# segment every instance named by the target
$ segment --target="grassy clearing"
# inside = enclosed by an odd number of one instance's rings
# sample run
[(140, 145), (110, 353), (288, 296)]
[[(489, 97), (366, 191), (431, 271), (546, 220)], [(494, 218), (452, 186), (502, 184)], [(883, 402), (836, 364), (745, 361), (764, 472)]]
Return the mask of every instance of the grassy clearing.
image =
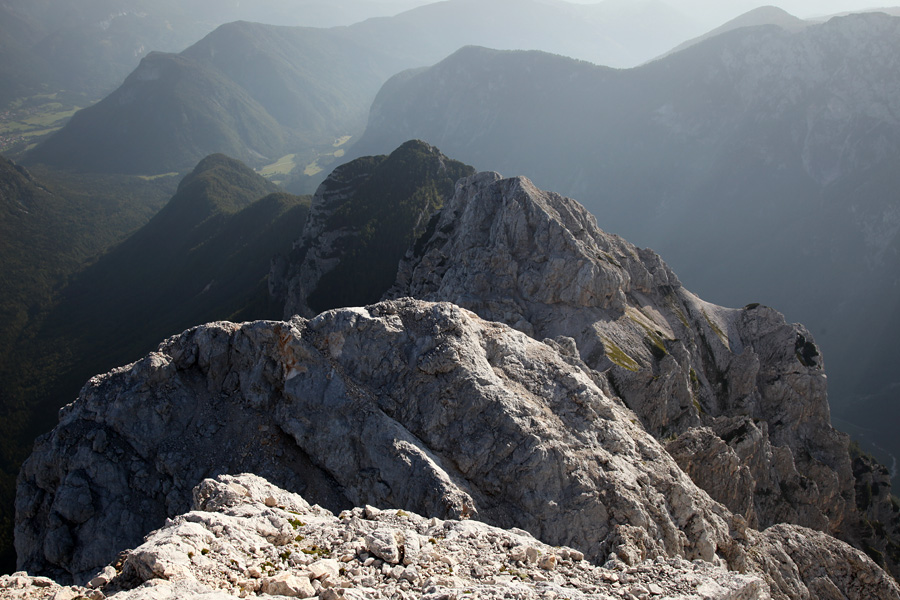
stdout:
[(137, 177), (140, 179), (146, 181), (152, 181), (161, 179), (169, 177), (174, 177), (180, 174), (177, 172), (171, 172), (167, 173), (153, 175), (141, 175)]
[(318, 163), (318, 159), (312, 163), (308, 165), (304, 169), (304, 175), (309, 176), (314, 176), (323, 171), (323, 169)]
[(275, 162), (258, 170), (259, 174), (267, 178), (272, 178), (279, 175), (289, 175), (297, 165), (296, 160), (296, 154), (289, 154), (282, 157)]
[(614, 363), (619, 366), (633, 372), (639, 371), (640, 365), (609, 338), (601, 336), (607, 357)]
[(330, 146), (323, 145), (303, 155), (291, 154), (282, 157), (272, 164), (263, 167), (256, 172), (277, 184), (281, 185), (290, 180), (292, 174), (296, 177), (300, 173), (307, 177), (313, 177), (330, 168), (336, 159), (342, 159), (346, 154), (346, 150), (342, 146), (346, 145), (353, 137), (349, 135), (336, 138)]
[(0, 151), (4, 152), (21, 148), (34, 142), (41, 137), (51, 134), (61, 128), (81, 107), (70, 105), (66, 105), (56, 100), (56, 94), (52, 95), (39, 96), (15, 102), (9, 110), (0, 112)]
[[(39, 127), (62, 126), (62, 122), (72, 117), (81, 108), (77, 107), (66, 109), (62, 104), (54, 103), (52, 105), (48, 105), (49, 112), (35, 115), (24, 119), (25, 124)], [(50, 110), (50, 106), (55, 107)]]
[[(343, 158), (347, 152), (341, 147), (333, 152), (329, 152), (325, 154), (321, 154), (313, 162), (309, 163), (303, 171), (303, 174), (309, 177), (317, 175), (323, 171), (325, 167), (324, 167), (318, 163), (324, 159), (326, 165), (331, 164), (332, 160), (336, 158)], [(346, 143), (350, 139), (350, 135), (346, 135), (334, 143), (335, 147)]]

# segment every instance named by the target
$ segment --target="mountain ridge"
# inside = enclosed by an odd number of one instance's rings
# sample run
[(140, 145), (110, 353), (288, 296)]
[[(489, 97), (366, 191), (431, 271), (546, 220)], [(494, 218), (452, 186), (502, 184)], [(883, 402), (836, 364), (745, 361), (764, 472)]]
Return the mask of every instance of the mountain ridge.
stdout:
[[(27, 160), (78, 169), (149, 174), (188, 169), (207, 153), (224, 152), (257, 166), (273, 163), (283, 156), (297, 153), (301, 168), (294, 175), (298, 186), (316, 183), (315, 176), (301, 174), (306, 166), (328, 158), (331, 141), (346, 136), (356, 137), (364, 130), (367, 111), (380, 86), (392, 75), (404, 69), (424, 66), (469, 43), (495, 44), (504, 47), (540, 47), (600, 61), (600, 57), (624, 51), (639, 32), (650, 27), (651, 21), (626, 9), (572, 4), (551, 5), (533, 0), (516, 3), (516, 10), (509, 14), (508, 0), (479, 3), (479, 19), (471, 20), (471, 7), (465, 0), (457, 0), (424, 6), (391, 17), (375, 18), (344, 27), (325, 29), (275, 26), (241, 22), (227, 23), (168, 61), (175, 61), (191, 84), (198, 77), (209, 82), (211, 96), (235, 104), (235, 124), (197, 93), (180, 96), (163, 83), (143, 82), (139, 95), (153, 95), (156, 101), (140, 110), (123, 107), (113, 100), (139, 93), (133, 77), (93, 108), (90, 127), (85, 116), (74, 120), (28, 155)], [(154, 127), (123, 138), (122, 129), (132, 122), (139, 122), (138, 113), (159, 119)], [(646, 36), (652, 44), (664, 44), (647, 59), (670, 47), (665, 41), (677, 16), (669, 14), (668, 27)], [(158, 138), (180, 142), (182, 156), (168, 156)], [(199, 135), (201, 121), (216, 125), (217, 138)], [(629, 35), (614, 39), (615, 25), (632, 24)], [(272, 128), (270, 118), (284, 130), (280, 133)], [(269, 134), (252, 135), (256, 128)], [(569, 33), (560, 37), (557, 28)]]
[[(734, 30), (630, 71), (600, 70), (573, 61), (534, 54), (465, 49), (427, 70), (396, 76), (379, 91), (366, 132), (349, 155), (376, 153), (415, 136), (480, 169), (526, 174), (540, 186), (582, 199), (608, 229), (662, 252), (690, 287), (721, 304), (741, 305), (751, 301), (779, 307), (793, 320), (803, 319), (832, 359), (832, 398), (844, 424), (877, 430), (881, 447), (894, 438), (881, 414), (896, 415), (891, 398), (895, 395), (884, 360), (894, 328), (896, 238), (890, 190), (896, 187), (892, 158), (900, 155), (895, 53), (883, 50), (896, 44), (897, 18), (868, 13), (833, 20), (792, 33), (773, 27)], [(720, 260), (710, 261), (709, 248), (716, 248)]]
[(657, 58), (661, 58), (681, 51), (691, 46), (711, 38), (736, 29), (769, 25), (773, 25), (788, 30), (798, 29), (807, 26), (809, 23), (775, 6), (769, 5), (751, 10), (698, 37), (684, 42)]
[[(761, 577), (774, 598), (787, 598), (790, 590), (837, 590), (849, 598), (898, 595), (896, 584), (861, 554), (823, 534), (783, 522), (782, 518), (836, 530), (856, 508), (846, 438), (830, 429), (821, 360), (808, 332), (765, 307), (726, 309), (703, 302), (683, 289), (658, 256), (598, 230), (592, 216), (574, 201), (536, 189), (528, 180), (481, 173), (463, 180), (424, 241), (412, 247), (397, 277), (398, 293), (452, 297), (465, 305), (404, 298), (282, 322), (214, 323), (174, 336), (141, 361), (90, 380), (77, 402), (62, 411), (58, 429), (40, 441), (22, 472), (16, 540), (24, 569), (85, 582), (123, 547), (189, 507), (192, 486), (211, 474), (252, 470), (329, 507), (368, 504), (406, 508), (442, 518), (472, 517), (532, 531), (540, 540), (576, 547), (593, 560), (636, 565), (658, 556), (700, 559)], [(736, 459), (758, 512), (737, 515), (697, 487), (657, 439), (668, 428), (668, 448), (690, 435), (720, 436), (728, 449), (710, 469), (715, 474)], [(748, 519), (777, 524), (760, 534), (748, 526)], [(734, 476), (718, 475), (716, 496)], [(487, 318), (501, 318), (542, 341)], [(731, 436), (718, 427), (734, 424)], [(78, 500), (89, 489), (91, 502)]]

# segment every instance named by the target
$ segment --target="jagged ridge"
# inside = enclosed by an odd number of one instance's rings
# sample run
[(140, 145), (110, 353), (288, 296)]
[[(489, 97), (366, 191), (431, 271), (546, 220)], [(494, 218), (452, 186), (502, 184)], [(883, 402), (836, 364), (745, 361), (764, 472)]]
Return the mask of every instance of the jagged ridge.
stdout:
[[(728, 310), (705, 303), (685, 291), (657, 256), (599, 231), (591, 216), (575, 202), (536, 189), (526, 180), (481, 174), (459, 182), (455, 197), (402, 265), (396, 288), (427, 296), (446, 296), (491, 318), (505, 320), (534, 336), (548, 335), (544, 343), (450, 304), (404, 299), (282, 323), (210, 324), (169, 340), (145, 360), (92, 380), (24, 467), (18, 496), (17, 545), (26, 568), (82, 580), (161, 521), (187, 509), (191, 486), (212, 473), (252, 471), (331, 506), (372, 503), (441, 516), (475, 516), (496, 524), (526, 528), (547, 543), (574, 545), (595, 561), (610, 558), (633, 564), (659, 556), (697, 558), (761, 575), (779, 598), (791, 589), (838, 590), (849, 598), (896, 594), (896, 586), (862, 554), (827, 536), (792, 525), (779, 525), (760, 534), (693, 484), (651, 434), (668, 428), (675, 444), (689, 434), (728, 443), (745, 479), (741, 493), (756, 492), (748, 520), (785, 520), (833, 529), (848, 513), (852, 489), (845, 438), (835, 433), (812, 440), (810, 424), (829, 433), (821, 363), (806, 333), (767, 308)], [(753, 432), (751, 448), (775, 457), (769, 463), (748, 461), (743, 436), (716, 433), (723, 422)], [(765, 476), (776, 481), (782, 496), (760, 499)], [(788, 401), (771, 427), (758, 418)], [(618, 394), (636, 408), (638, 416), (620, 404)], [(807, 470), (802, 481), (795, 465)]]

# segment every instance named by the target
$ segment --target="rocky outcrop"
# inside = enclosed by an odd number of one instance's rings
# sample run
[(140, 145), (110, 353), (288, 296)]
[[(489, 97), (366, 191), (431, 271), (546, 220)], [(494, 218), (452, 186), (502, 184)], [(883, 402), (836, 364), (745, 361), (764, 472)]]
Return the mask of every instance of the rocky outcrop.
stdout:
[(397, 283), (388, 295), (450, 301), (476, 312), (485, 319), (502, 321), (538, 339), (565, 339), (590, 368), (604, 373), (610, 390), (635, 411), (648, 431), (664, 443), (674, 458), (711, 496), (762, 529), (777, 523), (794, 523), (842, 536), (862, 548), (867, 545), (853, 526), (861, 520), (854, 501), (854, 480), (848, 453), (848, 438), (831, 428), (822, 358), (806, 328), (786, 323), (778, 312), (756, 304), (732, 310), (706, 303), (683, 288), (677, 278), (657, 255), (599, 230), (594, 217), (573, 200), (538, 190), (525, 178), (503, 179), (495, 173), (481, 173), (458, 184), (457, 191), (426, 238), (421, 239), (400, 265)]
[(324, 313), (311, 321), (298, 318), (288, 323), (210, 324), (171, 339), (142, 361), (89, 381), (77, 402), (62, 410), (59, 427), (39, 441), (21, 473), (17, 501), (17, 549), (22, 569), (80, 580), (165, 520), (188, 509), (191, 488), (207, 475), (246, 471), (258, 473), (325, 506), (374, 505), (402, 507), (440, 518), (474, 516), (494, 524), (524, 528), (548, 543), (576, 545), (595, 561), (616, 554), (631, 563), (661, 555), (712, 560), (735, 553), (731, 515), (695, 487), (629, 410), (603, 392), (580, 362), (503, 325), (487, 322), (453, 305), (406, 300)]
[(670, 441), (668, 446), (687, 472), (703, 471), (710, 494), (761, 527), (785, 521), (832, 531), (838, 530), (854, 494), (846, 438), (831, 428), (821, 358), (807, 331), (798, 325), (788, 325), (775, 310), (757, 306), (736, 310), (708, 304), (687, 291), (657, 255), (599, 230), (593, 216), (573, 200), (539, 190), (524, 178), (503, 179), (495, 173), (482, 173), (459, 184), (455, 197), (443, 211), (431, 237), (406, 256), (391, 295), (455, 302), (487, 319), (505, 322), (537, 339), (569, 336), (588, 367), (605, 373), (610, 386), (640, 417), (646, 429), (659, 439)]
[[(691, 559), (758, 575), (779, 599), (792, 590), (808, 589), (804, 573), (816, 570), (822, 556), (790, 555), (799, 567), (784, 567), (782, 537), (802, 546), (814, 533), (791, 525), (776, 541), (754, 531), (694, 485), (631, 411), (598, 387), (593, 374), (577, 357), (558, 352), (559, 343), (543, 343), (451, 304), (404, 299), (361, 308), (330, 311), (308, 321), (207, 324), (172, 338), (143, 360), (90, 381), (77, 401), (63, 410), (58, 428), (39, 441), (22, 471), (18, 487), (16, 537), (21, 569), (86, 584), (123, 549), (138, 546), (146, 533), (187, 510), (206, 494), (191, 489), (211, 474), (252, 470), (333, 508), (367, 504), (452, 519), (471, 518), (499, 526), (525, 529), (546, 544), (572, 546), (597, 565), (610, 560), (639, 568), (644, 561), (674, 559), (676, 567)], [(848, 574), (861, 569), (873, 579), (859, 594), (850, 575), (827, 580), (851, 599), (896, 593), (894, 585), (869, 559), (835, 540), (842, 553), (816, 549)], [(189, 519), (177, 522), (179, 535), (194, 542), (170, 542), (183, 550), (172, 566), (139, 548), (132, 560), (137, 577), (177, 579), (191, 545), (213, 538), (194, 529)], [(264, 535), (277, 545), (289, 544), (291, 531), (276, 519)], [(375, 555), (391, 563), (391, 538), (372, 536), (382, 541)]]
[(413, 140), (402, 145), (389, 155), (359, 158), (335, 169), (316, 191), (304, 229), (289, 256), (277, 256), (273, 261), (269, 279), (270, 294), (282, 302), (286, 319), (296, 314), (311, 318), (325, 309), (369, 304), (378, 301), (395, 279), (397, 265), (409, 246), (423, 233), (432, 216), (453, 194), (455, 181), (474, 173), (474, 169), (444, 156), (438, 149), (419, 141)]
[(900, 528), (900, 499), (891, 494), (891, 475), (887, 468), (879, 463), (871, 456), (861, 452), (854, 444), (851, 448), (852, 465), (856, 484), (856, 506), (862, 518), (851, 525), (851, 533), (862, 542), (863, 548), (880, 566), (894, 570), (900, 562), (900, 545), (895, 534)]
[(102, 591), (108, 597), (120, 600), (175, 598), (236, 598), (256, 593), (292, 597), (317, 597), (321, 599), (456, 598), (608, 598), (662, 596), (674, 600), (705, 600), (722, 599), (761, 600), (770, 598), (766, 582), (758, 576), (738, 574), (703, 562), (692, 563), (679, 558), (661, 559), (632, 566), (613, 560), (600, 567), (588, 563), (577, 549), (546, 545), (521, 530), (498, 529), (476, 521), (429, 519), (399, 509), (383, 510), (370, 506), (344, 511), (337, 516), (251, 474), (203, 480), (194, 490), (191, 511), (176, 517), (134, 549), (125, 551), (114, 564), (99, 571), (86, 588), (60, 586), (49, 580), (18, 574), (0, 579), (0, 594), (5, 598), (37, 599), (85, 597)]
[(2, 597), (27, 600), (87, 597), (125, 600), (177, 598), (228, 599), (256, 594), (295, 597), (316, 597), (322, 600), (377, 598), (514, 598), (531, 599), (554, 597), (607, 599), (661, 597), (677, 600), (764, 600), (787, 597), (844, 598), (897, 597), (897, 587), (861, 553), (828, 536), (790, 526), (777, 526), (763, 533), (750, 532), (752, 546), (745, 566), (765, 575), (733, 572), (706, 562), (663, 557), (630, 565), (613, 558), (600, 567), (587, 562), (581, 550), (546, 545), (519, 529), (499, 529), (477, 521), (430, 519), (399, 509), (380, 509), (369, 505), (343, 511), (337, 516), (318, 506), (311, 506), (300, 496), (278, 488), (258, 476), (245, 474), (203, 480), (192, 492), (191, 511), (169, 520), (134, 549), (124, 551), (82, 586), (61, 586), (49, 579), (20, 573), (0, 578)]

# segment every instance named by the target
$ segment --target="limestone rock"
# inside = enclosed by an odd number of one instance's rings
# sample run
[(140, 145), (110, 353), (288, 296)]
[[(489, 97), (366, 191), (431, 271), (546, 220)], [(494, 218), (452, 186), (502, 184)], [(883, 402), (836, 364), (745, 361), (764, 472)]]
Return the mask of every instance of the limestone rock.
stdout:
[(632, 408), (648, 431), (667, 444), (681, 467), (715, 498), (759, 528), (786, 521), (837, 534), (859, 543), (848, 527), (861, 519), (853, 506), (854, 484), (848, 453), (848, 438), (831, 428), (822, 358), (805, 327), (787, 324), (778, 312), (758, 305), (731, 310), (704, 302), (683, 288), (677, 278), (657, 255), (599, 230), (594, 217), (575, 201), (536, 188), (525, 178), (503, 179), (495, 173), (480, 173), (457, 184), (456, 194), (440, 213), (436, 225), (406, 255), (388, 298), (405, 296), (453, 302), (491, 320), (501, 321), (538, 339), (559, 340), (574, 348), (590, 369), (603, 373), (608, 390)]
[[(573, 559), (575, 549), (548, 546), (517, 529), (505, 530), (472, 521), (428, 519), (403, 510), (382, 510), (376, 514), (359, 507), (336, 516), (251, 474), (203, 480), (198, 488), (192, 511), (175, 517), (134, 550), (126, 551), (117, 576), (106, 589), (107, 597), (117, 600), (224, 600), (258, 593), (294, 596), (308, 592), (321, 600), (470, 597), (496, 599), (513, 597), (528, 600), (552, 597), (603, 600), (626, 597), (660, 597), (676, 600), (768, 600), (772, 598), (828, 598), (829, 590), (851, 599), (897, 597), (897, 586), (861, 553), (827, 535), (793, 526), (777, 526), (763, 533), (749, 532), (750, 551), (745, 566), (751, 573), (740, 574), (706, 562), (662, 557), (629, 565), (614, 559), (601, 567)], [(4, 598), (39, 599), (70, 598), (98, 593), (19, 573), (0, 578), (0, 595)], [(426, 541), (414, 565), (390, 567), (371, 558), (361, 540), (369, 535), (390, 539), (409, 538), (412, 532)], [(338, 571), (328, 575), (332, 585), (313, 591), (307, 585), (315, 566), (335, 559), (294, 560), (298, 557), (342, 556)], [(288, 523), (297, 534), (288, 544), (273, 544), (264, 532), (280, 523)], [(257, 565), (267, 573), (261, 582), (247, 578), (248, 565)], [(265, 500), (274, 490), (284, 503), (268, 507)], [(144, 569), (148, 562), (156, 565), (163, 578)], [(247, 494), (234, 495), (235, 485), (251, 491)], [(529, 562), (526, 553), (541, 558)], [(210, 543), (208, 552), (195, 552)]]
[[(305, 592), (322, 600), (412, 598), (517, 598), (535, 600), (551, 597), (566, 597), (578, 600), (620, 598), (620, 578), (633, 587), (656, 590), (672, 600), (738, 598), (746, 600), (769, 600), (768, 584), (759, 576), (738, 574), (703, 562), (694, 563), (678, 558), (662, 558), (629, 566), (615, 560), (601, 567), (568, 558), (576, 550), (545, 545), (521, 530), (505, 530), (472, 521), (428, 519), (407, 511), (386, 510), (373, 514), (361, 508), (344, 511), (338, 516), (308, 504), (303, 498), (277, 489), (282, 506), (268, 507), (264, 499), (276, 489), (253, 474), (203, 480), (191, 511), (175, 517), (134, 550), (126, 552), (120, 574), (105, 591), (113, 600), (224, 600), (258, 593), (292, 596)], [(410, 538), (412, 532), (426, 540), (416, 561), (406, 567), (378, 565), (359, 542), (370, 534), (392, 539)], [(0, 578), (0, 597), (29, 599), (72, 598), (88, 593), (83, 588), (63, 587), (22, 574)], [(321, 559), (308, 564), (293, 557), (344, 556), (331, 586), (314, 593), (304, 586), (315, 566), (334, 559)], [(527, 547), (542, 556), (556, 558), (551, 580), (539, 565), (510, 559), (509, 549)], [(296, 524), (296, 536), (286, 545), (274, 545), (263, 533), (274, 522)], [(247, 565), (257, 565), (267, 573), (259, 585), (246, 577)], [(158, 564), (157, 571), (171, 575), (161, 578), (143, 568), (148, 563)], [(251, 491), (246, 495), (234, 495), (234, 485)], [(208, 546), (207, 554), (197, 551)]]
[(866, 554), (826, 534), (791, 525), (781, 524), (769, 528), (761, 533), (754, 532), (750, 534), (752, 549), (747, 554), (749, 568), (755, 572), (762, 572), (768, 583), (789, 597), (794, 593), (797, 597), (822, 598), (900, 598), (900, 590), (893, 578), (882, 570), (870, 568), (874, 563)]
[(274, 576), (265, 578), (261, 582), (260, 590), (264, 593), (277, 596), (295, 597), (304, 598), (311, 597), (316, 595), (315, 588), (311, 585), (309, 577), (303, 576), (296, 576), (289, 573), (281, 573)]
[(888, 533), (900, 530), (900, 502), (891, 492), (891, 475), (888, 469), (870, 456), (860, 452), (858, 448), (852, 447), (851, 452), (853, 470), (856, 483), (856, 507), (863, 518), (854, 525), (856, 538), (863, 540), (865, 550), (881, 566), (892, 569), (896, 576), (896, 565), (900, 564), (900, 545)]
[(388, 563), (397, 564), (400, 560), (400, 552), (394, 532), (384, 531), (376, 531), (366, 537), (367, 548), (370, 553)]
[[(406, 300), (324, 313), (311, 321), (298, 318), (289, 323), (209, 324), (170, 339), (144, 360), (89, 381), (78, 401), (63, 410), (58, 428), (39, 441), (23, 469), (18, 494), (17, 546), (24, 569), (82, 581), (166, 519), (186, 510), (192, 496), (191, 488), (208, 475), (246, 467), (336, 510), (351, 503), (406, 507), (441, 518), (468, 516), (530, 531), (549, 543), (575, 546), (597, 561), (614, 553), (633, 562), (660, 555), (710, 560), (733, 551), (731, 515), (695, 487), (628, 409), (608, 397), (582, 368), (574, 368), (550, 346), (449, 304)], [(93, 513), (79, 522), (66, 517), (57, 497), (67, 498), (89, 488)], [(265, 534), (275, 543), (285, 543), (291, 532), (283, 523)], [(213, 509), (221, 496), (207, 498), (203, 486), (193, 493), (200, 505)], [(226, 490), (229, 502), (254, 492), (237, 483)], [(402, 562), (398, 549), (379, 547), (382, 560)], [(434, 356), (452, 356), (451, 368), (433, 370)], [(92, 443), (102, 432), (108, 442), (99, 453)], [(148, 561), (143, 568), (162, 577), (161, 566)], [(180, 572), (177, 560), (164, 568)]]
[[(472, 563), (474, 553), (430, 540), (480, 538), (490, 527), (471, 518), (531, 531), (542, 543), (523, 533), (497, 551), (507, 562), (522, 545), (525, 558), (514, 569), (532, 569), (549, 584), (573, 556), (636, 568), (650, 560), (695, 561), (758, 574), (749, 580), (731, 578), (755, 597), (766, 597), (760, 577), (769, 577), (773, 598), (807, 585), (806, 580), (777, 576), (782, 547), (761, 537), (696, 486), (629, 410), (597, 386), (589, 369), (575, 359), (504, 325), (486, 321), (455, 305), (406, 299), (361, 308), (330, 311), (308, 321), (207, 324), (170, 339), (146, 359), (90, 381), (77, 401), (62, 411), (59, 427), (38, 442), (20, 477), (17, 529), (20, 557), (27, 569), (84, 582), (124, 549), (132, 546), (117, 585), (140, 581), (133, 594), (161, 579), (182, 586), (208, 585), (226, 573), (247, 590), (282, 589), (270, 565), (289, 564), (295, 577), (315, 579), (312, 562), (366, 556), (359, 585), (368, 588), (382, 577), (431, 589), (419, 566), (429, 559), (459, 573), (459, 565)], [(329, 514), (255, 476), (203, 478), (237, 464), (245, 447), (253, 467), (306, 490), (313, 501), (378, 505), (343, 513), (355, 528), (341, 534), (339, 548), (308, 532), (309, 523)], [(836, 551), (791, 555), (799, 573), (821, 573), (823, 561), (872, 580), (864, 590), (893, 591), (874, 563), (841, 544)], [(72, 497), (70, 488), (90, 490), (95, 509), (84, 522), (71, 522), (59, 513), (57, 497)], [(453, 368), (437, 371), (427, 368), (433, 355), (454, 356)], [(851, 598), (867, 597), (840, 578), (827, 581)], [(397, 506), (436, 516), (426, 527)], [(504, 585), (518, 578), (497, 572), (491, 577)], [(97, 452), (94, 441), (102, 430), (108, 442)], [(330, 576), (312, 585), (336, 587)], [(578, 547), (556, 551), (541, 543)], [(381, 521), (398, 523), (392, 528), (368, 525)], [(142, 489), (121, 489), (130, 482), (141, 482)], [(792, 539), (803, 540), (805, 532), (791, 530)], [(147, 531), (164, 527), (140, 543)], [(479, 561), (480, 573), (493, 572)], [(466, 585), (448, 578), (447, 586)]]

